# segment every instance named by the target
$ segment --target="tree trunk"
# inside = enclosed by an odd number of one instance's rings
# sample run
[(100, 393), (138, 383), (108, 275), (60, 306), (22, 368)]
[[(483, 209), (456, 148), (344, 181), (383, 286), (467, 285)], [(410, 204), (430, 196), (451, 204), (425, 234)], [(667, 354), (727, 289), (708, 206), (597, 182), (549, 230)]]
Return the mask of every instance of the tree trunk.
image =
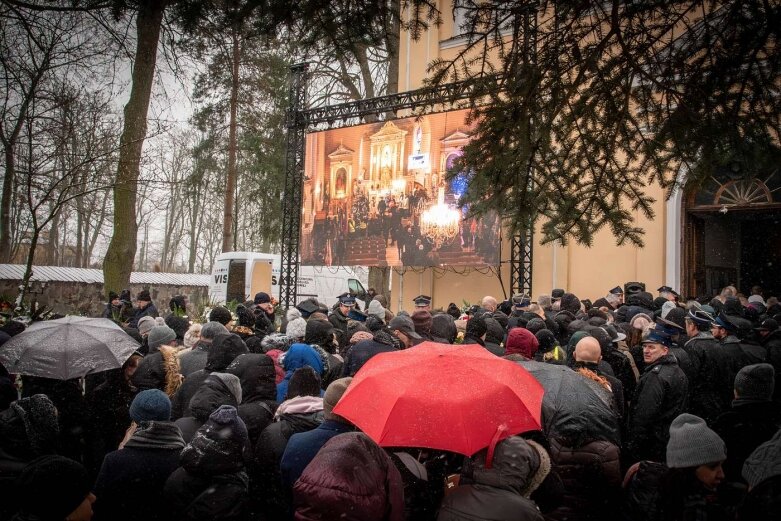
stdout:
[(22, 303), (29, 287), (30, 280), (33, 274), (33, 270), (34, 258), (40, 233), (40, 231), (36, 225), (33, 230), (26, 261), (25, 272), (23, 276), (22, 281), (19, 287), (19, 291), (15, 303), (15, 313), (21, 313), (23, 310)]
[(237, 21), (233, 26), (231, 34), (232, 38), (232, 55), (231, 59), (232, 69), (229, 131), (228, 154), (228, 162), (223, 223), (223, 239), (222, 252), (234, 251), (234, 221), (235, 189), (237, 181), (237, 116), (238, 100), (240, 53), (240, 28)]
[(142, 148), (146, 134), (148, 110), (156, 63), (157, 50), (163, 13), (168, 1), (162, 0), (148, 0), (140, 3), (136, 23), (137, 48), (132, 74), (132, 85), (130, 98), (124, 110), (124, 125), (120, 141), (119, 159), (114, 194), (113, 234), (103, 264), (105, 292), (112, 291), (118, 292), (128, 286), (136, 252), (138, 225), (136, 221), (136, 200)]
[(15, 156), (12, 143), (6, 143), (4, 147), (5, 157), (5, 174), (3, 179), (2, 192), (2, 198), (0, 202), (0, 263), (8, 263), (11, 259), (11, 241), (10, 218), (13, 195), (15, 175)]

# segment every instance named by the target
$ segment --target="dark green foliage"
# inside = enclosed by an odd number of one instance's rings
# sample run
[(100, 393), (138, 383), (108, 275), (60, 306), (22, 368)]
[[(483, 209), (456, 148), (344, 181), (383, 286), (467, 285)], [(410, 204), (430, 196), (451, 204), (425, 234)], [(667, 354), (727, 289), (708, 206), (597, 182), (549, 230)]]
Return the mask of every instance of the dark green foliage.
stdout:
[[(473, 100), (473, 121), (478, 121), (477, 134), (450, 175), (471, 171), (471, 184), (461, 201), (474, 216), (497, 210), (517, 232), (542, 218), (543, 240), (566, 242), (569, 238), (590, 245), (596, 232), (607, 225), (619, 244), (642, 244), (643, 230), (636, 226), (636, 216), (654, 217), (647, 186), (655, 182), (670, 191), (684, 178), (690, 187), (697, 186), (725, 164), (752, 177), (777, 166), (779, 134), (778, 88), (781, 63), (778, 50), (781, 4), (754, 0), (692, 2), (688, 1), (526, 1), (488, 2), (457, 0), (466, 15), (465, 34), (469, 45), (453, 60), (432, 63), (431, 83), (481, 77), (490, 79), (486, 96)], [(501, 58), (489, 63), (489, 52)]]

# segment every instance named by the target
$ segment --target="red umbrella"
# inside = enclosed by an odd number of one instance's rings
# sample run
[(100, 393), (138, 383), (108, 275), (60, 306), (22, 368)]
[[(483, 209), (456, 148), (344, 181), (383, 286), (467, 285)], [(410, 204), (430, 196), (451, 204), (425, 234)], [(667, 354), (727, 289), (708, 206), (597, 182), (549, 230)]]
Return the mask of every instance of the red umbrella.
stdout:
[(376, 355), (361, 368), (333, 411), (352, 422), (382, 447), (421, 447), (451, 451), (469, 456), (506, 437), (527, 431), (540, 429), (543, 388), (532, 375), (516, 363), (497, 357), (478, 345), (450, 345), (425, 342), (410, 349)]

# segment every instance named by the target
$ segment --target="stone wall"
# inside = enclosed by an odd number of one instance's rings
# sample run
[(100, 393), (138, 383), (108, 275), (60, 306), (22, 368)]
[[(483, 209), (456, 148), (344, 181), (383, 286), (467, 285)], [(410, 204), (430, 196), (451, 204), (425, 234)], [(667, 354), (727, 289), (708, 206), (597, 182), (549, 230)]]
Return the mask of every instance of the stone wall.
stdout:
[[(103, 284), (92, 284), (80, 282), (47, 282), (43, 284), (33, 281), (27, 300), (52, 309), (55, 313), (66, 314), (76, 314), (88, 316), (100, 316), (105, 307), (107, 297), (103, 292)], [(169, 311), (168, 301), (175, 295), (187, 295), (189, 316), (193, 317), (208, 301), (208, 288), (201, 286), (182, 286), (164, 285), (152, 286), (140, 284), (131, 284), (129, 288), (133, 299), (143, 289), (149, 290), (151, 296), (161, 315), (166, 316)], [(12, 302), (18, 294), (18, 281), (0, 280), (0, 296)]]

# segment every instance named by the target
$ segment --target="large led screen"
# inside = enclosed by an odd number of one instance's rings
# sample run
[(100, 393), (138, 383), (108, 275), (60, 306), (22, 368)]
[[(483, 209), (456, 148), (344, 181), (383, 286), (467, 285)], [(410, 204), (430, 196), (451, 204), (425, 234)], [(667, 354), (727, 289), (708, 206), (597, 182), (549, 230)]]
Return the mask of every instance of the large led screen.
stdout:
[(463, 110), (312, 133), (307, 135), (301, 253), (303, 265), (420, 266), (460, 265), (465, 266), (497, 265), (499, 261), (500, 224), (497, 218), (465, 219), (465, 210), (459, 210), (458, 201), (466, 186), (468, 175), (459, 176), (452, 182), (445, 182), (445, 173), (470, 139), (473, 131), (466, 123), (467, 110)]

